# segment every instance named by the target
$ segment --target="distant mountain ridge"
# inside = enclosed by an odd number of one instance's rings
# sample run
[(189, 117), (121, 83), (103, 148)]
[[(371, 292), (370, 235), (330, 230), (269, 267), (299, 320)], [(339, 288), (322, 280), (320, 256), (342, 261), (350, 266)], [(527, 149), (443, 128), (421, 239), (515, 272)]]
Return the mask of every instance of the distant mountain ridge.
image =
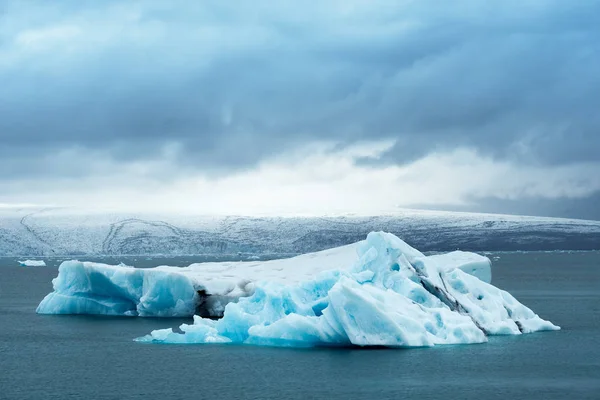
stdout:
[(177, 255), (200, 254), (220, 255), (241, 253), (250, 254), (297, 254), (317, 251), (362, 240), (371, 231), (385, 231), (393, 233), (423, 251), (446, 251), (458, 249), (474, 251), (497, 250), (600, 250), (600, 221), (592, 221), (554, 218), (414, 210), (402, 210), (392, 215), (374, 216), (272, 217), (166, 215), (92, 211), (64, 208), (41, 208), (0, 208), (0, 256), (101, 255)]

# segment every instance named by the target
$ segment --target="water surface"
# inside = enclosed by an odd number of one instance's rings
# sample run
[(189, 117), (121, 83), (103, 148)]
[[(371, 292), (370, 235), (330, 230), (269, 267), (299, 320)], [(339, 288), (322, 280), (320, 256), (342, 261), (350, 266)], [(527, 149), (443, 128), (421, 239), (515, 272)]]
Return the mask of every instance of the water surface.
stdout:
[[(401, 350), (324, 349), (295, 349), (216, 345), (156, 345), (136, 343), (132, 339), (157, 329), (190, 321), (185, 319), (156, 319), (79, 316), (44, 316), (35, 314), (36, 305), (51, 289), (51, 279), (56, 276), (57, 259), (47, 260), (49, 267), (19, 267), (14, 258), (0, 258), (0, 399), (132, 399), (136, 398), (261, 399), (391, 399), (408, 398), (431, 399), (492, 399), (499, 398), (558, 399), (600, 399), (600, 252), (522, 253), (489, 253), (494, 262), (493, 284), (507, 290), (541, 316), (561, 326), (563, 330), (512, 337), (492, 337), (486, 344)], [(160, 264), (185, 265), (203, 259), (196, 257), (152, 259), (137, 256), (93, 260), (149, 267)]]

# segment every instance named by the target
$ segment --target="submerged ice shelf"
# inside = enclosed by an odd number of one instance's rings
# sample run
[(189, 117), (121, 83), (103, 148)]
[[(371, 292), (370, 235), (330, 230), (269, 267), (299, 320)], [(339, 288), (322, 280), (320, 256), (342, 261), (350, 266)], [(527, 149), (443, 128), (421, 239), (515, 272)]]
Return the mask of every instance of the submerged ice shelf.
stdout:
[(194, 316), (194, 323), (181, 325), (182, 334), (169, 329), (157, 330), (137, 340), (143, 342), (174, 343), (240, 343), (287, 346), (349, 345), (403, 347), (485, 342), (487, 335), (518, 334), (560, 328), (543, 320), (508, 293), (491, 285), (491, 263), (486, 257), (460, 251), (427, 257), (392, 234), (373, 231), (363, 242), (283, 260), (194, 264), (185, 268), (163, 266), (146, 269), (73, 261), (64, 262), (60, 267), (58, 277), (53, 280), (54, 290), (40, 304), (36, 312), (47, 314), (97, 314), (139, 316)]

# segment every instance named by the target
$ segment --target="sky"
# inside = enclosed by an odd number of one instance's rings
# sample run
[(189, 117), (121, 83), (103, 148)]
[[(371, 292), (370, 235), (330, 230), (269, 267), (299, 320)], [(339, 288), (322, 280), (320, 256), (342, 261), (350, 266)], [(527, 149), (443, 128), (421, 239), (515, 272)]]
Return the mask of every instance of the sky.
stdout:
[(29, 204), (208, 214), (384, 214), (405, 207), (600, 219), (600, 2), (589, 0), (463, 0), (452, 2), (427, 0), (363, 1), (168, 1), (35, 1), (3, 0), (0, 4), (0, 206)]

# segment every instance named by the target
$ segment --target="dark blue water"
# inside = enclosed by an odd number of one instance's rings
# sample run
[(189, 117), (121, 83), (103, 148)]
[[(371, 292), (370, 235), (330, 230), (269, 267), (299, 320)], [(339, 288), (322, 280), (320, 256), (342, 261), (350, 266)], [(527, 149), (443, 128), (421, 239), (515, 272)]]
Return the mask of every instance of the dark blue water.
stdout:
[[(16, 266), (15, 259), (0, 258), (0, 399), (127, 399), (131, 398), (250, 399), (393, 399), (408, 398), (431, 399), (493, 399), (497, 398), (558, 399), (600, 399), (600, 252), (578, 252), (572, 253), (514, 253), (494, 254), (494, 284), (509, 291), (541, 316), (562, 326), (564, 330), (516, 337), (493, 337), (488, 344), (403, 350), (309, 349), (301, 350), (244, 346), (200, 345), (188, 346), (139, 344), (131, 340), (154, 329), (178, 325), (186, 320), (68, 316), (42, 316), (34, 314), (37, 304), (51, 289), (51, 280), (56, 274), (55, 262), (48, 267), (26, 268)], [(154, 260), (125, 258), (120, 261), (141, 266), (161, 264), (186, 265), (195, 259)]]

